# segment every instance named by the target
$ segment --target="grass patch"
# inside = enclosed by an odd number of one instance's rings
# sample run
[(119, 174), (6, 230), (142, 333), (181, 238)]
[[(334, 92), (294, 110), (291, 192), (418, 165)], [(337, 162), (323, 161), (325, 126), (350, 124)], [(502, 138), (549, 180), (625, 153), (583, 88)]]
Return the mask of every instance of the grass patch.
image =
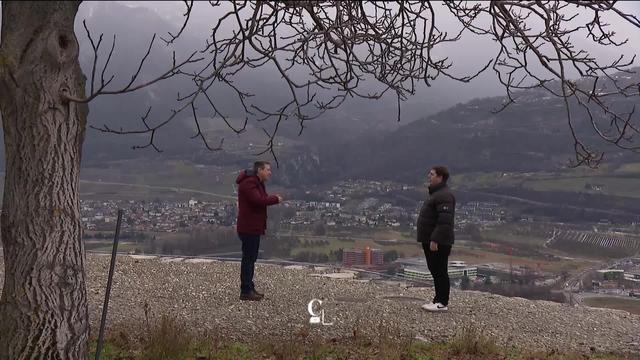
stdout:
[(640, 300), (636, 299), (629, 299), (617, 297), (589, 297), (584, 299), (584, 301), (588, 306), (621, 310), (627, 311), (631, 313), (640, 315)]
[(503, 252), (488, 251), (490, 250), (480, 248), (480, 243), (474, 247), (466, 246), (455, 246), (453, 247), (450, 259), (464, 261), (470, 264), (498, 263), (507, 264), (511, 263), (515, 266), (525, 266), (537, 270), (559, 273), (566, 271), (570, 272), (579, 271), (593, 264), (584, 260), (552, 259), (554, 260), (532, 257), (511, 256)]
[(501, 350), (496, 344), (495, 340), (492, 338), (484, 335), (477, 329), (470, 327), (466, 327), (445, 347), (451, 355), (457, 356), (464, 355), (473, 355), (477, 357), (484, 357), (493, 355), (496, 356), (500, 354)]
[[(539, 191), (583, 192), (594, 194), (599, 194), (625, 197), (640, 198), (640, 191), (637, 186), (638, 179), (634, 178), (612, 177), (606, 177), (578, 177), (527, 181), (522, 184), (523, 188)], [(587, 189), (587, 184), (598, 185), (603, 187), (599, 191)]]
[(491, 242), (496, 241), (509, 243), (515, 246), (522, 245), (538, 247), (543, 245), (547, 239), (541, 236), (536, 236), (532, 234), (528, 234), (523, 231), (518, 231), (518, 228), (507, 225), (482, 231), (483, 240)]
[[(204, 333), (199, 333), (172, 317), (163, 316), (150, 324), (138, 327), (144, 330), (130, 332), (113, 330), (108, 335), (102, 354), (101, 359), (140, 360), (162, 359), (169, 360), (187, 359), (200, 360), (300, 359), (311, 360), (348, 359), (404, 359), (408, 360), (447, 359), (477, 359), (481, 360), (498, 359), (530, 360), (539, 359), (593, 360), (598, 359), (632, 359), (631, 355), (594, 353), (586, 354), (551, 352), (533, 352), (510, 346), (502, 346), (497, 344), (494, 338), (487, 336), (479, 329), (468, 327), (447, 342), (426, 342), (409, 337), (399, 338), (393, 336), (397, 331), (381, 328), (371, 335), (365, 335), (356, 329), (351, 336), (339, 339), (309, 339), (309, 329), (303, 329), (289, 339), (269, 339), (265, 337), (257, 337), (252, 341), (246, 343), (226, 340), (222, 337)], [(94, 358), (96, 345), (95, 339), (90, 345), (91, 353), (89, 358)]]
[[(328, 255), (332, 251), (336, 251), (341, 248), (344, 249), (349, 249), (356, 248), (363, 249), (367, 246), (374, 248), (378, 248), (384, 251), (395, 250), (407, 257), (416, 256), (423, 256), (423, 251), (417, 242), (414, 244), (402, 244), (382, 245), (378, 244), (373, 240), (359, 240), (351, 241), (332, 238), (326, 238), (330, 244), (325, 245), (318, 243), (318, 245), (298, 246), (292, 249), (291, 255), (294, 256), (302, 252), (314, 252)], [(300, 241), (316, 241), (320, 239), (325, 239), (325, 237), (315, 236), (300, 236)]]
[(628, 164), (624, 164), (614, 171), (617, 173), (628, 173), (626, 174), (633, 173), (640, 173), (640, 163), (626, 163)]
[[(466, 188), (475, 188), (477, 189), (510, 186), (523, 186), (525, 183), (539, 181), (547, 181), (579, 179), (597, 179), (612, 174), (613, 170), (605, 164), (598, 169), (584, 169), (580, 168), (572, 169), (568, 169), (558, 172), (547, 172), (543, 171), (537, 172), (474, 172), (453, 175), (452, 179), (452, 183)], [(640, 172), (640, 163), (636, 163), (621, 167), (614, 172), (619, 173), (626, 174)]]
[(106, 167), (87, 167), (82, 169), (81, 173), (80, 192), (83, 199), (104, 199), (135, 200), (139, 199), (150, 200), (158, 198), (165, 200), (177, 201), (192, 198), (211, 200), (220, 200), (226, 198), (205, 194), (210, 193), (233, 197), (233, 185), (238, 169), (234, 167), (221, 167), (209, 165), (198, 165), (189, 161), (132, 159), (112, 162)]

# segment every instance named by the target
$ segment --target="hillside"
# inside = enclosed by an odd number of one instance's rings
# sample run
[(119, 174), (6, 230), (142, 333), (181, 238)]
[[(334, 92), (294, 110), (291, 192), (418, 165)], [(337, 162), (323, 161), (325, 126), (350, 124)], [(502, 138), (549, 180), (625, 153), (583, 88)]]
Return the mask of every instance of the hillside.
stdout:
[[(573, 157), (573, 141), (571, 137), (562, 100), (541, 89), (516, 92), (516, 102), (502, 112), (495, 113), (506, 98), (502, 97), (480, 98), (456, 105), (446, 110), (406, 125), (391, 133), (354, 139), (339, 147), (329, 148), (321, 159), (332, 176), (359, 178), (392, 179), (413, 182), (421, 181), (424, 177), (425, 167), (436, 164), (446, 164), (455, 173), (503, 171), (512, 172), (552, 171), (565, 168)], [(605, 164), (618, 164), (640, 161), (640, 155), (610, 146), (597, 137), (593, 129), (586, 119), (584, 111), (573, 104), (572, 109), (577, 133), (586, 144), (605, 152)], [(616, 98), (612, 103), (612, 109), (621, 112), (629, 111), (635, 106), (640, 105), (640, 97)], [(617, 73), (613, 76), (624, 82), (640, 83), (640, 68), (636, 68), (636, 74)], [(598, 117), (597, 121), (609, 121)]]
[[(104, 37), (98, 63), (98, 74), (107, 57), (113, 35), (116, 35), (116, 46), (105, 76), (115, 75), (113, 87), (124, 86), (135, 72), (154, 33), (159, 37), (169, 32), (176, 33), (181, 23), (174, 23), (149, 8), (114, 2), (86, 2), (79, 9), (75, 29), (80, 47), (79, 59), (83, 70), (87, 77), (87, 88), (89, 92), (93, 52), (82, 23), (85, 20), (95, 40), (103, 33)], [(221, 156), (206, 150), (200, 139), (190, 139), (196, 131), (191, 112), (187, 111), (177, 116), (171, 123), (156, 134), (156, 143), (165, 152), (159, 156), (152, 148), (132, 151), (131, 146), (147, 144), (148, 136), (103, 134), (93, 129), (87, 129), (83, 158), (85, 165), (100, 165), (109, 160), (138, 158), (144, 156), (168, 158), (193, 159), (200, 161), (220, 161)], [(392, 119), (396, 114), (394, 97), (386, 97), (378, 101), (350, 100), (337, 110), (328, 113), (318, 121), (307, 122), (305, 132), (299, 137), (299, 124), (295, 121), (286, 121), (279, 125), (279, 134), (286, 140), (286, 144), (304, 142), (306, 151), (320, 144), (344, 140), (372, 129), (381, 130), (398, 127)], [(140, 118), (151, 105), (150, 124), (158, 124), (171, 115), (173, 109), (178, 107), (177, 94), (186, 94), (194, 90), (192, 79), (185, 77), (176, 77), (127, 95), (99, 97), (91, 103), (88, 124), (99, 128), (106, 124), (113, 129), (144, 129)], [(264, 145), (268, 140), (261, 128), (272, 131), (275, 124), (273, 120), (257, 121), (255, 116), (249, 118), (247, 134), (240, 137), (226, 127), (220, 118), (211, 118), (215, 113), (205, 100), (201, 99), (196, 105), (201, 121), (215, 125), (215, 129), (207, 132), (210, 143), (217, 144), (221, 137), (225, 137), (225, 159), (238, 154), (238, 146), (243, 148), (242, 161), (258, 151), (246, 151), (250, 143)], [(176, 60), (182, 60), (192, 52), (202, 50), (214, 24), (210, 18), (211, 24), (192, 24), (173, 46), (166, 46), (158, 37), (140, 74), (140, 81), (149, 80), (164, 72), (171, 65), (171, 51), (176, 51)], [(232, 78), (235, 86), (252, 94), (251, 103), (272, 110), (289, 101), (289, 88), (276, 73), (266, 68), (253, 72), (242, 72)], [(213, 86), (208, 93), (220, 112), (226, 115), (239, 129), (246, 115), (235, 93), (222, 86)], [(455, 90), (445, 83), (438, 95), (429, 100), (421, 100), (418, 104), (408, 103), (406, 110), (407, 119), (414, 119), (424, 112), (421, 105), (426, 102), (432, 113), (446, 108), (453, 103), (452, 96)], [(366, 93), (369, 85), (365, 84), (361, 90)], [(299, 145), (293, 153), (300, 152)], [(289, 154), (284, 150), (283, 157)]]
[[(574, 308), (556, 303), (503, 297), (486, 293), (453, 291), (449, 313), (431, 314), (420, 309), (421, 304), (433, 295), (433, 288), (412, 287), (400, 282), (374, 282), (359, 280), (336, 280), (318, 275), (332, 271), (324, 268), (293, 269), (275, 265), (257, 264), (256, 285), (268, 295), (262, 302), (239, 302), (238, 297), (238, 263), (215, 262), (201, 259), (149, 258), (120, 255), (116, 268), (110, 306), (108, 328), (124, 328), (145, 322), (145, 307), (151, 316), (172, 315), (198, 330), (219, 334), (234, 341), (249, 341), (258, 337), (262, 339), (330, 339), (353, 335), (353, 330), (367, 334), (386, 329), (394, 336), (400, 338), (413, 337), (430, 342), (450, 339), (464, 328), (472, 327), (495, 339), (498, 344), (507, 344), (527, 349), (589, 352), (593, 350), (640, 353), (640, 316), (621, 311), (581, 307)], [(109, 257), (88, 254), (86, 261), (91, 322), (94, 333), (98, 328), (108, 269)], [(309, 326), (308, 302), (314, 298), (323, 299), (326, 321), (334, 323), (330, 326)]]
[[(445, 81), (424, 93), (418, 93), (404, 104), (401, 123), (395, 122), (396, 99), (384, 98), (379, 101), (349, 100), (339, 108), (309, 122), (300, 137), (298, 122), (286, 120), (280, 127), (276, 150), (281, 167), (273, 181), (288, 187), (323, 183), (352, 178), (401, 180), (407, 184), (423, 181), (425, 167), (431, 164), (447, 164), (454, 174), (497, 171), (506, 172), (554, 171), (563, 168), (572, 157), (573, 147), (561, 101), (540, 89), (517, 93), (517, 102), (502, 113), (491, 113), (503, 103), (504, 97), (480, 97), (469, 101), (472, 84), (463, 91)], [(88, 128), (83, 153), (83, 168), (103, 169), (110, 161), (136, 160), (140, 162), (178, 160), (238, 169), (246, 166), (262, 151), (267, 140), (262, 128), (272, 131), (274, 124), (250, 119), (246, 132), (239, 137), (218, 118), (213, 118), (209, 104), (197, 103), (205, 135), (213, 146), (224, 138), (224, 151), (209, 152), (199, 139), (190, 139), (196, 132), (191, 114), (184, 113), (155, 136), (155, 143), (165, 152), (157, 153), (152, 148), (132, 150), (132, 146), (148, 144), (148, 135), (124, 136), (101, 133), (94, 129)], [(106, 52), (113, 32), (117, 35), (117, 45), (108, 75), (117, 74), (116, 82), (126, 82), (135, 70), (149, 40), (155, 32), (164, 34), (167, 30), (176, 31), (175, 26), (150, 9), (126, 7), (122, 4), (107, 2), (86, 2), (80, 9), (76, 29), (81, 48), (80, 59), (84, 72), (90, 74), (93, 54), (81, 24), (85, 18), (95, 36), (104, 31)], [(124, 96), (108, 96), (97, 98), (91, 105), (88, 121), (90, 126), (132, 129), (140, 129), (144, 126), (138, 118), (151, 106), (150, 122), (155, 125), (166, 118), (176, 106), (176, 96), (193, 88), (189, 79), (171, 79), (161, 84)], [(259, 105), (281, 104), (288, 91), (274, 73), (265, 72), (233, 79), (255, 94)], [(608, 148), (595, 136), (589, 124), (577, 120), (577, 129), (589, 144), (606, 151), (605, 163), (618, 166), (640, 161), (639, 155)], [(236, 126), (240, 127), (244, 114), (234, 94), (216, 88), (211, 95)], [(166, 69), (172, 48), (167, 48), (159, 41), (145, 64), (142, 79), (150, 78)], [(175, 47), (178, 55), (202, 47), (204, 40), (191, 33), (185, 34)], [(616, 99), (616, 108), (628, 110), (638, 102), (638, 98)], [(640, 75), (618, 73), (617, 77), (629, 77), (625, 81), (640, 83)], [(4, 163), (4, 147), (0, 145), (0, 168)], [(477, 95), (495, 94), (495, 89), (487, 90)], [(146, 26), (139, 26), (143, 19)]]
[[(491, 113), (503, 103), (504, 97), (480, 97), (469, 101), (472, 84), (463, 91), (449, 82), (437, 83), (427, 92), (419, 92), (404, 104), (401, 123), (396, 122), (396, 101), (390, 97), (375, 101), (349, 99), (341, 107), (307, 123), (302, 135), (297, 121), (285, 121), (279, 128), (276, 151), (281, 164), (276, 181), (286, 186), (315, 184), (350, 178), (391, 179), (414, 183), (422, 180), (425, 167), (435, 163), (447, 164), (455, 174), (479, 171), (505, 171), (522, 172), (561, 169), (572, 156), (573, 148), (561, 100), (540, 89), (517, 93), (515, 104), (499, 114)], [(262, 129), (273, 130), (273, 122), (250, 119), (245, 133), (239, 137), (218, 118), (211, 118), (213, 112), (205, 101), (197, 104), (205, 135), (213, 146), (224, 138), (224, 150), (212, 153), (205, 148), (200, 139), (190, 139), (196, 132), (191, 113), (183, 113), (155, 136), (155, 143), (165, 152), (157, 153), (152, 148), (132, 150), (132, 146), (146, 145), (149, 137), (145, 135), (118, 136), (87, 129), (83, 155), (83, 168), (102, 168), (111, 160), (184, 160), (199, 164), (213, 164), (237, 169), (246, 166), (261, 151), (268, 140)], [(92, 51), (81, 24), (85, 18), (95, 37), (104, 32), (103, 57), (109, 48), (112, 33), (117, 35), (117, 45), (107, 75), (117, 75), (115, 83), (127, 83), (145, 49), (139, 44), (147, 44), (154, 32), (161, 34), (178, 29), (149, 8), (128, 8), (120, 3), (88, 2), (81, 6), (76, 27), (81, 50), (80, 61), (85, 74), (91, 73)], [(125, 96), (108, 96), (97, 98), (91, 105), (88, 121), (90, 126), (132, 129), (144, 128), (139, 118), (151, 106), (150, 124), (156, 124), (165, 119), (177, 105), (176, 96), (192, 90), (191, 80), (176, 78)], [(275, 74), (265, 71), (236, 77), (234, 82), (252, 92), (258, 105), (279, 105), (286, 97), (287, 89)], [(172, 49), (158, 41), (144, 67), (141, 80), (150, 78), (167, 68), (171, 49), (181, 56), (203, 46), (203, 35), (193, 31), (185, 34)], [(606, 151), (606, 163), (620, 164), (640, 161), (638, 155), (607, 148), (595, 137), (588, 123), (577, 121), (577, 128), (589, 144)], [(221, 112), (229, 116), (235, 126), (240, 127), (245, 115), (234, 94), (217, 88), (210, 91)], [(629, 110), (638, 98), (616, 99), (616, 108)], [(640, 83), (640, 75), (619, 73), (617, 77), (630, 77), (625, 81)], [(496, 94), (494, 88), (475, 95)], [(0, 165), (4, 163), (3, 146), (0, 146)]]

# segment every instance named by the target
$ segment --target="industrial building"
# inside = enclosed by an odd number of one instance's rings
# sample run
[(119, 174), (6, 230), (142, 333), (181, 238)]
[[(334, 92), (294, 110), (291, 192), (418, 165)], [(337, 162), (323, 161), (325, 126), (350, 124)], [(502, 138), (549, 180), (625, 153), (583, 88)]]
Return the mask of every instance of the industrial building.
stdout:
[(366, 265), (384, 265), (384, 255), (383, 250), (379, 249), (372, 249), (368, 246), (363, 249), (347, 249), (343, 251), (343, 266)]
[[(449, 277), (452, 279), (461, 278), (465, 276), (472, 278), (477, 276), (477, 267), (473, 266), (457, 267), (453, 267), (449, 266), (448, 271)], [(402, 273), (404, 277), (422, 280), (432, 281), (433, 277), (427, 268), (404, 268)]]
[[(425, 258), (421, 257), (414, 258), (410, 258), (398, 259), (397, 263), (400, 263), (403, 268), (402, 272), (399, 275), (412, 279), (432, 281), (433, 279), (427, 267)], [(454, 260), (449, 262), (448, 269), (449, 276), (453, 279), (457, 278), (461, 278), (465, 276), (473, 278), (477, 276), (478, 271), (477, 266), (469, 266), (463, 261), (456, 261)]]

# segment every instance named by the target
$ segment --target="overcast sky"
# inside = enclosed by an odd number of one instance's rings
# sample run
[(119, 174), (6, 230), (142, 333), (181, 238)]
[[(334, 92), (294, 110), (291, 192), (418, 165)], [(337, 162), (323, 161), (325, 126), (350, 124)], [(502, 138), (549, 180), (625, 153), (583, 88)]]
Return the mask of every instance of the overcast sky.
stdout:
[[(504, 90), (497, 82), (495, 73), (489, 70), (470, 84), (454, 83), (450, 81), (443, 81), (430, 88), (423, 87), (404, 104), (405, 108), (411, 109), (411, 106), (420, 107), (426, 97), (437, 99), (443, 93), (449, 94), (454, 93), (458, 99), (447, 99), (448, 104), (466, 101), (473, 98), (500, 95), (504, 95)], [(452, 61), (457, 74), (469, 74), (474, 72), (495, 55), (497, 46), (489, 37), (479, 37), (472, 34), (466, 34), (461, 41), (441, 47)], [(575, 36), (571, 39), (577, 47), (584, 47), (599, 60), (610, 60), (618, 58), (622, 54), (629, 56), (640, 53), (640, 33), (640, 29), (622, 20), (616, 16), (608, 18), (612, 28), (618, 33), (619, 39), (630, 38), (629, 43), (622, 47), (604, 47), (596, 46), (584, 36)], [(166, 31), (176, 31), (182, 24), (185, 7), (182, 1), (123, 1), (118, 3), (125, 6), (142, 8), (154, 11), (169, 24), (173, 25), (174, 29), (152, 28), (151, 23), (158, 28), (158, 23), (152, 19), (148, 22), (144, 14), (133, 18), (134, 23), (128, 29), (156, 32), (160, 35), (166, 35)], [(195, 4), (186, 34), (203, 44), (220, 12), (203, 1)], [(103, 17), (99, 10), (104, 8), (106, 2), (82, 2), (76, 21), (76, 30), (81, 43), (81, 49), (90, 51), (81, 27), (82, 19), (89, 17), (102, 18), (101, 21), (109, 23), (110, 19)], [(454, 33), (461, 25), (447, 12), (438, 12), (437, 20), (441, 29)], [(624, 1), (616, 5), (623, 11), (640, 16), (640, 2)], [(117, 27), (111, 30), (121, 38), (126, 37)], [(108, 13), (107, 18), (115, 15)], [(640, 59), (636, 61), (636, 66), (640, 63)], [(108, 39), (110, 34), (104, 32)]]
[[(454, 62), (456, 68), (462, 73), (468, 73), (476, 70), (494, 55), (497, 49), (496, 44), (487, 37), (481, 38), (472, 34), (466, 34), (460, 42), (446, 47), (447, 54)], [(572, 40), (576, 46), (586, 48), (599, 59), (614, 59), (623, 54), (629, 55), (640, 54), (640, 41), (633, 41), (640, 38), (640, 29), (614, 15), (607, 19), (618, 35), (618, 39), (630, 38), (629, 44), (622, 47), (603, 47), (594, 45), (592, 41), (584, 38), (584, 35), (572, 37)], [(142, 2), (124, 1), (119, 3), (132, 7), (145, 7), (153, 10), (166, 20), (178, 27), (182, 24), (185, 7), (183, 2), (157, 1), (146, 1)], [(203, 39), (210, 34), (211, 25), (217, 14), (215, 9), (206, 2), (196, 2), (192, 14), (188, 30), (190, 34)], [(471, 94), (479, 92), (484, 96), (503, 93), (497, 84), (488, 85), (493, 82), (494, 74), (489, 74), (469, 86), (463, 86), (467, 89), (461, 88), (462, 94)], [(459, 23), (447, 12), (440, 12), (437, 18), (440, 27), (453, 33), (460, 28)], [(616, 6), (622, 10), (640, 17), (640, 2), (630, 1), (621, 1)], [(640, 59), (636, 62), (640, 63)]]

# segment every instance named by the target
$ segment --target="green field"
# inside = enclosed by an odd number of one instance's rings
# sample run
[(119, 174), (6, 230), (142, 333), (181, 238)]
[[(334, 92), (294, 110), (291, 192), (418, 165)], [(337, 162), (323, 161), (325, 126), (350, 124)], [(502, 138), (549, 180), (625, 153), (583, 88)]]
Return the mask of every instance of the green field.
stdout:
[[(613, 170), (606, 166), (596, 169), (567, 169), (560, 172), (508, 173), (504, 172), (491, 172), (485, 173), (479, 172), (454, 175), (452, 183), (462, 188), (475, 189), (481, 189), (505, 187), (519, 187), (540, 192), (553, 191), (598, 194), (636, 198), (640, 198), (640, 188), (637, 184), (640, 179), (640, 163), (630, 163)], [(587, 184), (602, 186), (600, 190), (589, 189)]]
[[(88, 251), (104, 252), (107, 253), (112, 251), (113, 247), (113, 241), (103, 241), (99, 243), (89, 242), (85, 243), (85, 249)], [(135, 243), (127, 242), (119, 242), (118, 247), (118, 253), (124, 253), (133, 252), (138, 249), (142, 249), (141, 245)]]
[[(118, 252), (131, 252), (135, 251), (148, 253), (161, 252), (161, 247), (163, 243), (173, 242), (174, 243), (187, 242), (190, 234), (177, 232), (176, 233), (160, 232), (144, 232), (149, 237), (156, 236), (155, 249), (147, 247), (146, 240), (140, 240), (136, 241), (131, 239), (120, 239), (118, 247)], [(111, 252), (113, 244), (113, 233), (105, 231), (86, 231), (85, 235), (85, 248), (88, 250), (102, 252)], [(91, 236), (98, 233), (110, 235), (106, 238), (95, 238)]]
[(578, 259), (571, 260), (567, 259), (553, 259), (553, 260), (536, 257), (526, 256), (513, 256), (503, 253), (476, 248), (458, 246), (454, 246), (451, 253), (450, 259), (464, 261), (470, 264), (483, 264), (492, 263), (513, 264), (513, 266), (525, 266), (531, 269), (555, 273), (560, 273), (565, 272), (572, 273), (577, 272), (593, 265), (590, 261)]
[(623, 173), (628, 174), (632, 173), (636, 174), (640, 174), (640, 163), (629, 163), (623, 165), (614, 171), (617, 173)]
[(183, 200), (191, 198), (210, 199), (229, 197), (233, 197), (233, 185), (239, 169), (229, 169), (208, 165), (199, 165), (184, 161), (158, 161), (128, 160), (112, 162), (104, 167), (96, 168), (84, 168), (81, 172), (80, 195), (82, 199), (110, 199), (133, 200), (143, 199), (148, 200), (156, 199), (169, 200)]
[[(538, 180), (531, 180), (523, 182), (522, 185), (525, 188), (537, 191), (552, 191), (575, 192), (584, 192), (592, 194), (599, 194), (626, 197), (640, 198), (640, 187), (637, 185), (640, 179), (636, 178), (616, 177), (575, 177), (571, 178), (566, 178)], [(597, 190), (587, 189), (587, 184), (602, 186), (601, 190)]]
[[(550, 272), (561, 273), (565, 271), (572, 273), (594, 265), (590, 262), (578, 259), (549, 259), (538, 256), (512, 256), (499, 249), (486, 249), (475, 246), (465, 245), (461, 243), (454, 246), (451, 256), (451, 260), (461, 260), (471, 264), (499, 263), (506, 264), (511, 263), (515, 266), (526, 266), (530, 268)], [(306, 246), (299, 246), (291, 250), (291, 258), (302, 252), (311, 252), (328, 255), (339, 249), (365, 248), (367, 246), (385, 251), (394, 250), (406, 257), (420, 257), (424, 256), (422, 248), (418, 243), (405, 243), (385, 245), (378, 244), (374, 240), (395, 239), (402, 239), (399, 232), (392, 231), (379, 231), (368, 234), (362, 234), (358, 237), (315, 236), (302, 234), (288, 234), (297, 237), (303, 242), (318, 242), (318, 245)], [(180, 242), (188, 240), (189, 235), (185, 233), (173, 233), (151, 232), (146, 234), (150, 236), (156, 235), (156, 245), (166, 242)], [(97, 251), (111, 252), (112, 239), (96, 238), (87, 238), (90, 244), (87, 249)], [(119, 250), (125, 252), (144, 248), (144, 243), (125, 242), (120, 243)], [(514, 243), (514, 247), (537, 244), (541, 239), (523, 236), (517, 239), (522, 243)], [(504, 228), (487, 234), (501, 235), (505, 232)], [(98, 232), (88, 231), (86, 235), (90, 237)], [(328, 244), (319, 244), (323, 240), (328, 240)], [(226, 248), (223, 252), (230, 251)]]
[(547, 239), (543, 237), (529, 234), (522, 228), (517, 225), (501, 225), (501, 226), (489, 229), (482, 232), (482, 236), (485, 241), (509, 242), (515, 245), (542, 246)]
[(627, 311), (631, 313), (640, 315), (640, 300), (637, 299), (616, 297), (592, 297), (588, 298), (584, 298), (584, 302), (589, 306), (603, 308), (607, 308)]
[(352, 242), (348, 241), (330, 240), (328, 245), (324, 245), (305, 247), (298, 247), (292, 250), (292, 256), (293, 256), (306, 251), (326, 254), (328, 255), (331, 251), (335, 251), (341, 248), (344, 249), (350, 249), (355, 248), (362, 249), (368, 246), (371, 248), (378, 248), (384, 251), (395, 250), (407, 257), (422, 256), (423, 252), (422, 248), (416, 243), (416, 245), (384, 245), (382, 246), (373, 242), (361, 241)]
[[(81, 169), (79, 191), (81, 200), (149, 200), (160, 199), (166, 201), (183, 201), (191, 198), (209, 200), (225, 198), (232, 200), (234, 196), (234, 185), (239, 169), (235, 168), (226, 168), (210, 165), (199, 165), (188, 161), (135, 159), (109, 162), (101, 167), (89, 167)], [(0, 197), (3, 193), (3, 181), (0, 185)]]
[(201, 190), (185, 188), (176, 188), (160, 186), (145, 186), (138, 184), (125, 185), (103, 184), (81, 182), (80, 187), (80, 198), (83, 200), (102, 200), (106, 199), (113, 200), (155, 200), (157, 199), (165, 201), (185, 201), (189, 199), (217, 200), (224, 199), (233, 200), (234, 198), (230, 191), (225, 191), (224, 188), (212, 186), (210, 189), (205, 189)]

